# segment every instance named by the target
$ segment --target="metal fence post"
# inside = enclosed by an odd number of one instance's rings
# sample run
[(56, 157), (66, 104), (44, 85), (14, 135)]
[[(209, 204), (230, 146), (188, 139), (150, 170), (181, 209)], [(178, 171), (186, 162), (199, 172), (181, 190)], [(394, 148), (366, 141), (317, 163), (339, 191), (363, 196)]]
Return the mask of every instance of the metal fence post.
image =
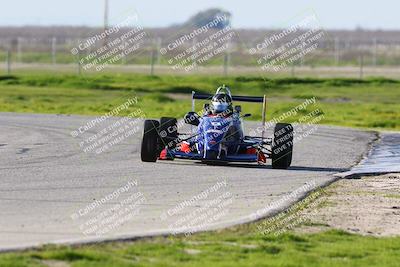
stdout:
[(78, 67), (77, 71), (79, 76), (81, 75), (81, 55), (80, 50), (77, 55), (78, 60), (77, 65), (77, 69)]
[(337, 36), (334, 40), (334, 51), (335, 49), (334, 53), (335, 65), (339, 65), (340, 55), (339, 47), (340, 43), (339, 44), (339, 39)]
[(17, 59), (20, 64), (22, 61), (22, 48), (21, 46), (22, 38), (18, 37), (17, 40)]
[(57, 42), (57, 38), (55, 37), (53, 37), (52, 40), (52, 63), (55, 64), (57, 63), (56, 57), (57, 49), (56, 51), (57, 47), (56, 49)]
[(377, 64), (377, 40), (378, 39), (374, 38), (373, 43), (373, 66), (375, 67)]
[(121, 62), (122, 65), (126, 65), (127, 63), (127, 57), (125, 48), (129, 46), (127, 42), (124, 42), (124, 50), (122, 52), (123, 54)]
[(160, 65), (161, 63), (161, 56), (160, 51), (162, 47), (162, 39), (163, 38), (159, 37), (157, 39), (157, 65)]
[(294, 78), (295, 76), (295, 66), (294, 61), (291, 65), (291, 77)]
[(153, 76), (154, 76), (154, 70), (155, 58), (156, 54), (153, 48), (151, 51), (151, 56), (150, 54), (151, 58), (151, 66), (150, 75)]
[(359, 74), (359, 78), (362, 79), (363, 79), (363, 74), (364, 60), (364, 56), (361, 54), (359, 58), (360, 67)]
[(231, 58), (231, 53), (230, 49), (231, 45), (232, 44), (228, 43), (226, 49), (226, 51), (224, 55), (224, 75), (227, 76), (228, 76), (228, 69), (230, 64)]
[(11, 73), (11, 54), (10, 50), (7, 50), (6, 57), (6, 67), (7, 75), (10, 75)]
[(229, 54), (227, 53), (225, 53), (224, 58), (224, 76), (227, 76), (228, 74), (229, 57)]

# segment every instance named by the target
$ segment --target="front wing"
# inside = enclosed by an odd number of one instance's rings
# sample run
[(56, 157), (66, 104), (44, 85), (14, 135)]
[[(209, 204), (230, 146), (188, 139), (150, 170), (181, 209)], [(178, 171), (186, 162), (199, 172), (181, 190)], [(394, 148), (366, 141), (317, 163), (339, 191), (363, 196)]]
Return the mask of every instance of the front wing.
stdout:
[[(258, 158), (257, 154), (239, 154), (237, 155), (228, 155), (222, 160), (215, 160), (213, 161), (230, 162), (257, 162)], [(192, 153), (192, 152), (188, 153), (181, 151), (168, 150), (167, 153), (173, 157), (175, 158), (193, 160), (207, 160), (200, 154), (196, 153)]]

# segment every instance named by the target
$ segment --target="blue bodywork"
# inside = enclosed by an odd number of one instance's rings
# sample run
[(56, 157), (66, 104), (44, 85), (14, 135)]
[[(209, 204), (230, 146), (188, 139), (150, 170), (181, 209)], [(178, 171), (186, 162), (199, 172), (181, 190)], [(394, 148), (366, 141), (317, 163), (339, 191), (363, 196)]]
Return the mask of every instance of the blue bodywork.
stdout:
[(255, 147), (260, 144), (261, 141), (246, 139), (243, 132), (242, 121), (238, 112), (233, 112), (229, 117), (204, 115), (204, 116), (200, 118), (200, 123), (197, 127), (197, 134), (186, 142), (190, 143), (191, 152), (187, 153), (177, 149), (170, 150), (168, 151), (171, 156), (175, 158), (200, 160), (205, 161), (217, 161), (240, 162), (257, 162), (257, 153), (249, 154), (246, 153), (247, 148)]

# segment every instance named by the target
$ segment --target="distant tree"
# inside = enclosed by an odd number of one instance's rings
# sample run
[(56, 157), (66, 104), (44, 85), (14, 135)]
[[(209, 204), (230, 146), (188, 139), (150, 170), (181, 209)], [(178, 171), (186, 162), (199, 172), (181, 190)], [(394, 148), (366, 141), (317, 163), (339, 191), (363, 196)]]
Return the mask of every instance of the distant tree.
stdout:
[(228, 12), (221, 9), (216, 8), (212, 8), (204, 11), (202, 11), (191, 17), (184, 25), (185, 26), (189, 26), (200, 27), (204, 26), (218, 17), (223, 17), (224, 15), (226, 16), (226, 20), (220, 22), (213, 28), (219, 29), (226, 28), (224, 27), (230, 26), (231, 20), (231, 13)]

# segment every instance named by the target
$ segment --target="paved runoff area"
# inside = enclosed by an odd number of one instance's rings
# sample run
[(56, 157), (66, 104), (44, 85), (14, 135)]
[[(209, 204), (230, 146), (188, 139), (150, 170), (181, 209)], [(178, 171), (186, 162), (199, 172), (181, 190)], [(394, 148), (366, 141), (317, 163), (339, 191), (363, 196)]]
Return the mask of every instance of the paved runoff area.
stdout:
[[(87, 242), (109, 239), (126, 238), (168, 233), (172, 234), (181, 233), (189, 235), (193, 232), (214, 229), (248, 221), (272, 214), (293, 203), (318, 186), (323, 186), (337, 179), (334, 174), (345, 171), (359, 162), (368, 152), (372, 142), (377, 138), (375, 133), (345, 128), (313, 125), (296, 125), (293, 160), (290, 170), (275, 170), (270, 167), (270, 161), (265, 167), (254, 164), (232, 164), (225, 166), (209, 166), (196, 162), (180, 160), (144, 163), (140, 159), (140, 146), (143, 129), (143, 120), (118, 118), (100, 118), (81, 116), (0, 113), (0, 250), (16, 249), (52, 243)], [(247, 132), (256, 131), (259, 123), (248, 121), (245, 125)], [(272, 129), (268, 129), (268, 135), (272, 136)]]

